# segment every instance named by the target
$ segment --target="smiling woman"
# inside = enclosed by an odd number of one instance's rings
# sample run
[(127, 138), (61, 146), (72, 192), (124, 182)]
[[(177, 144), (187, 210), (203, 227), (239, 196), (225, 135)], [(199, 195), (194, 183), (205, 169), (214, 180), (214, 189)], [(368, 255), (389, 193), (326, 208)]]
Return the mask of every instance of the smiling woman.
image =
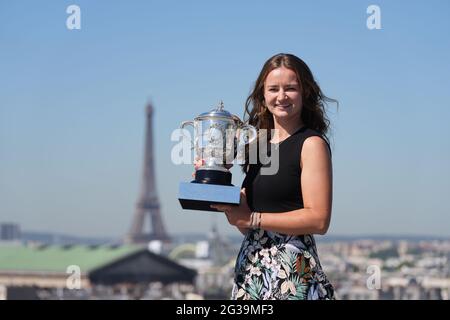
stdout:
[(335, 101), (325, 97), (322, 93), (307, 65), (299, 58), (290, 54), (278, 54), (266, 62), (246, 103), (248, 122), (260, 131), (269, 130), (270, 143), (279, 149), (279, 170), (274, 174), (265, 174), (261, 169), (271, 164), (258, 160), (256, 164), (250, 163), (248, 154), (243, 169), (246, 174), (242, 187), (240, 205), (235, 207), (218, 204), (213, 207), (225, 212), (229, 222), (246, 235), (236, 261), (232, 299), (334, 299), (334, 289), (323, 272), (319, 259), (313, 234), (326, 234), (330, 223), (332, 202), (332, 177), (331, 154), (326, 135), (329, 123), (325, 115), (324, 104), (326, 100)]
[(267, 108), (274, 118), (274, 121), (281, 122), (293, 121), (293, 119), (297, 119), (297, 124), (302, 123), (300, 118), (301, 114), (302, 101), (300, 85), (298, 82), (296, 72), (283, 66), (282, 67), (275, 69), (269, 73), (265, 81), (265, 92), (264, 94)]

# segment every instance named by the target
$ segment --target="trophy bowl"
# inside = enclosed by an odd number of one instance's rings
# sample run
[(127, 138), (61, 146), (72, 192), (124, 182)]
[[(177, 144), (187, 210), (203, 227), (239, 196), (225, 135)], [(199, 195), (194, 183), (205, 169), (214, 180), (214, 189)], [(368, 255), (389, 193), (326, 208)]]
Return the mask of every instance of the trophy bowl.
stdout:
[(231, 163), (235, 160), (238, 145), (243, 145), (248, 144), (255, 140), (257, 135), (257, 131), (253, 126), (244, 124), (241, 119), (225, 110), (222, 101), (218, 107), (208, 112), (203, 113), (190, 121), (184, 121), (181, 125), (182, 130), (188, 126), (192, 126), (194, 131), (194, 140), (191, 141), (194, 151), (195, 159), (202, 159), (203, 163), (196, 171), (194, 180), (190, 182), (184, 182), (180, 183), (178, 198), (183, 209), (210, 211), (218, 211), (210, 207), (210, 205), (215, 203), (235, 205), (239, 205), (240, 197), (240, 188), (232, 185), (232, 175), (226, 165)]

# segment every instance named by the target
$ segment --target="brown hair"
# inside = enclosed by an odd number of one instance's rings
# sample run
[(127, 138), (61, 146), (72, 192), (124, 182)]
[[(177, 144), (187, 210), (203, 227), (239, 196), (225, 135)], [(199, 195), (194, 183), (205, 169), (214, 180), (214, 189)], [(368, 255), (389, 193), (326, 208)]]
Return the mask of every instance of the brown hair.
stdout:
[[(326, 135), (329, 129), (330, 122), (327, 117), (325, 107), (328, 102), (334, 102), (338, 103), (336, 100), (326, 97), (322, 92), (311, 71), (305, 62), (296, 56), (291, 54), (280, 53), (273, 56), (266, 61), (256, 81), (253, 89), (246, 101), (244, 118), (249, 124), (254, 126), (258, 129), (268, 129), (268, 137), (270, 140), (270, 129), (274, 129), (273, 116), (265, 105), (264, 98), (264, 83), (267, 76), (272, 70), (280, 67), (284, 67), (293, 70), (297, 76), (301, 90), (303, 106), (301, 115), (301, 119), (306, 127), (315, 130), (320, 133), (328, 143), (328, 138)], [(248, 171), (248, 155), (243, 168), (244, 173)]]

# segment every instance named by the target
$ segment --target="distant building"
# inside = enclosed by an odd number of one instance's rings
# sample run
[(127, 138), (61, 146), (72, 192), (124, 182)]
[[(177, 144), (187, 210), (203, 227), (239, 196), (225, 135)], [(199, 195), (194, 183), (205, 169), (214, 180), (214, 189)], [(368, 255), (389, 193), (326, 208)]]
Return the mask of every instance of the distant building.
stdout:
[(339, 289), (338, 297), (336, 297), (340, 300), (378, 300), (379, 298), (379, 290), (371, 290), (364, 286), (358, 285), (354, 285), (352, 286), (344, 287)]
[(195, 283), (196, 271), (181, 265), (163, 256), (156, 254), (141, 246), (40, 246), (0, 245), (0, 289), (0, 296), (21, 299), (87, 299), (91, 298), (104, 299), (115, 299), (119, 296), (125, 299), (140, 299), (145, 295), (151, 283), (166, 285), (175, 283), (191, 285)]
[(225, 240), (219, 233), (218, 228), (214, 222), (207, 240), (202, 240), (195, 243), (184, 243), (173, 248), (169, 255), (170, 258), (189, 268), (195, 269), (198, 274), (195, 285), (199, 294), (206, 299), (229, 299), (231, 294), (233, 282), (233, 273), (235, 262), (236, 250), (229, 241)]
[(20, 240), (21, 237), (20, 228), (18, 224), (10, 223), (4, 223), (0, 224), (0, 240), (3, 241), (15, 241)]
[(448, 300), (450, 292), (450, 279), (426, 278), (419, 280), (413, 277), (411, 278), (392, 278), (388, 279), (386, 286), (382, 292), (381, 291), (380, 299), (389, 300)]

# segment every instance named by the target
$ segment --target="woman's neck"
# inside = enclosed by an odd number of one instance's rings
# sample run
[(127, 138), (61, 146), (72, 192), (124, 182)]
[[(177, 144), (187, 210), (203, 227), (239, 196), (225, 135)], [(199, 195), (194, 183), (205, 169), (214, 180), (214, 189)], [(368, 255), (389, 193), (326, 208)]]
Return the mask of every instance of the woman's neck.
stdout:
[(302, 127), (303, 127), (303, 122), (301, 121), (278, 121), (274, 117), (274, 128), (275, 130), (274, 135), (271, 140), (272, 143), (278, 143), (284, 140), (293, 134)]

